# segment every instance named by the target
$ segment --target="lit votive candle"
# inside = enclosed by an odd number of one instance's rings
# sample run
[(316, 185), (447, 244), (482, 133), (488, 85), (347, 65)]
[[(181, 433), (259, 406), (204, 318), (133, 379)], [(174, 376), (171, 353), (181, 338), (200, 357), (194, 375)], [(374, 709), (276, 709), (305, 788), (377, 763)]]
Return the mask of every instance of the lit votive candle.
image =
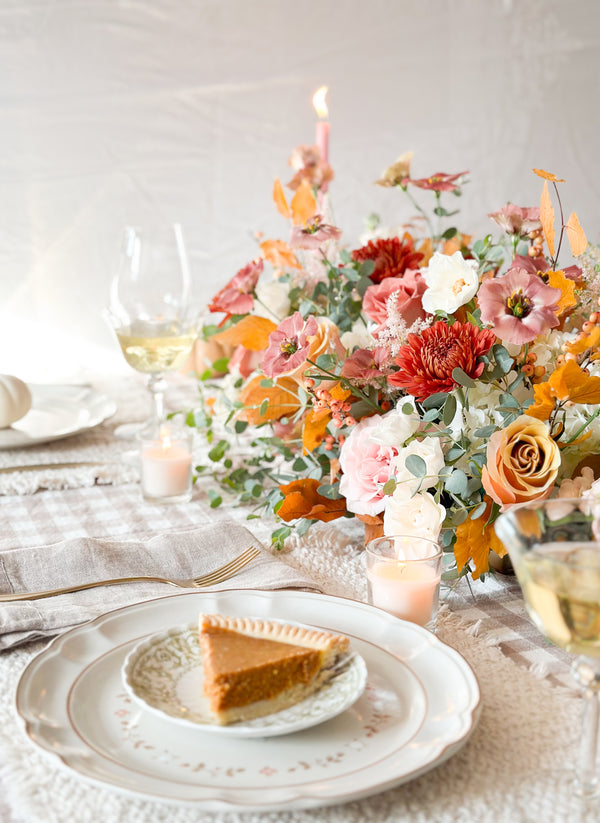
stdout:
[(328, 163), (329, 140), (330, 124), (328, 118), (328, 110), (325, 98), (327, 91), (327, 87), (323, 86), (313, 95), (313, 105), (319, 118), (316, 124), (315, 140), (320, 152), (323, 163)]
[(184, 502), (190, 499), (192, 484), (192, 456), (190, 435), (174, 435), (162, 428), (157, 439), (143, 440), (141, 452), (141, 480), (143, 497), (154, 502)]
[(441, 575), (442, 551), (436, 542), (425, 538), (406, 536), (395, 536), (374, 539), (367, 544), (367, 582), (369, 603), (382, 609), (398, 617), (434, 630), (439, 600), (439, 590)]

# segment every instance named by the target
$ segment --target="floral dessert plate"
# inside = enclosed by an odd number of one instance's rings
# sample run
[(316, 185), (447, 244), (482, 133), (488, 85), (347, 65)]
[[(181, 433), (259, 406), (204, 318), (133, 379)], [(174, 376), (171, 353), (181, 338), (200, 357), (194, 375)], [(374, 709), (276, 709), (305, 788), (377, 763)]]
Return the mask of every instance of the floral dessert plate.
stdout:
[[(17, 710), (28, 736), (66, 768), (91, 781), (135, 796), (215, 812), (316, 808), (366, 797), (420, 776), (453, 755), (463, 745), (476, 725), (480, 708), (480, 694), (476, 678), (464, 658), (425, 629), (358, 602), (310, 592), (229, 590), (218, 592), (193, 592), (170, 596), (113, 611), (59, 636), (27, 665), (17, 688)], [(178, 724), (140, 705), (123, 685), (122, 669), (126, 656), (143, 640), (170, 627), (196, 622), (200, 611), (304, 623), (349, 636), (353, 648), (365, 661), (368, 674), (364, 692), (346, 711), (319, 724), (292, 734), (264, 738), (234, 739)]]
[(302, 702), (282, 711), (241, 723), (218, 725), (212, 721), (207, 701), (203, 693), (203, 674), (197, 621), (156, 634), (137, 645), (125, 659), (122, 673), (124, 685), (129, 694), (145, 708), (182, 725), (230, 737), (267, 737), (288, 734), (326, 721), (348, 709), (363, 693), (367, 680), (367, 669), (364, 659), (354, 652), (347, 659), (347, 664), (342, 663), (339, 674)]
[(98, 425), (115, 413), (117, 405), (105, 395), (97, 392), (88, 386), (66, 385), (29, 385), (32, 395), (32, 406), (27, 414), (11, 426), (0, 430), (0, 449), (20, 448), (58, 440), (85, 431)]

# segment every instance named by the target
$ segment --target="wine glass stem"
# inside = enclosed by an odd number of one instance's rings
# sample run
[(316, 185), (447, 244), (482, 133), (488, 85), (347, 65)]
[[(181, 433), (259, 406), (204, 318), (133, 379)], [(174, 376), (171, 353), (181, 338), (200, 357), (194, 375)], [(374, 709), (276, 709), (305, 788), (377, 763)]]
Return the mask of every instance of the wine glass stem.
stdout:
[(164, 395), (167, 388), (167, 382), (163, 374), (151, 374), (148, 381), (148, 386), (152, 399), (152, 422), (157, 429), (163, 423), (165, 415), (164, 410)]
[(576, 678), (583, 688), (583, 713), (579, 759), (575, 789), (577, 794), (584, 799), (594, 797), (598, 794), (599, 785), (598, 752), (600, 709), (600, 661), (580, 656), (573, 662), (573, 670)]

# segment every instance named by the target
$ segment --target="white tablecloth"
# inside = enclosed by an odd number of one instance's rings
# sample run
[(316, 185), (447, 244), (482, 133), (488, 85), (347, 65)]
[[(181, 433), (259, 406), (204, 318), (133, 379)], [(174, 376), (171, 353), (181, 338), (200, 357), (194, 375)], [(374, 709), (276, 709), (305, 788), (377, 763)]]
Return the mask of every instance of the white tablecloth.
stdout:
[[(3, 821), (36, 823), (100, 821), (106, 823), (184, 823), (228, 820), (294, 823), (313, 821), (441, 821), (533, 821), (598, 820), (600, 808), (582, 809), (570, 795), (566, 766), (575, 763), (579, 733), (580, 701), (568, 674), (568, 657), (544, 643), (525, 615), (522, 599), (514, 579), (489, 576), (485, 584), (474, 582), (472, 596), (465, 581), (447, 600), (438, 618), (440, 639), (457, 649), (474, 669), (482, 692), (482, 714), (469, 742), (452, 758), (417, 780), (365, 800), (313, 811), (275, 811), (261, 814), (216, 814), (127, 797), (112, 789), (87, 783), (27, 740), (14, 709), (15, 689), (22, 670), (44, 644), (26, 646), (0, 656), (0, 798), (4, 798)], [(19, 493), (14, 483), (0, 498), (0, 550), (83, 534), (97, 536), (165, 530), (202, 522), (219, 515), (208, 507), (202, 487), (196, 486), (191, 504), (154, 508), (150, 522), (136, 483), (117, 473), (98, 486), (88, 475), (79, 487)], [(366, 598), (360, 528), (355, 520), (312, 528), (303, 540), (292, 540), (280, 560), (308, 573), (327, 593), (362, 600)], [(142, 396), (121, 408), (119, 416), (90, 433), (44, 448), (2, 455), (0, 462), (43, 462), (89, 456), (91, 449), (105, 457), (117, 454), (124, 448), (111, 434), (116, 423), (145, 409)], [(267, 545), (271, 524), (263, 519), (246, 524)], [(245, 522), (245, 512), (228, 507), (227, 513)], [(72, 486), (69, 473), (59, 485)], [(28, 483), (40, 475), (28, 472)], [(1, 479), (19, 478), (9, 473)]]

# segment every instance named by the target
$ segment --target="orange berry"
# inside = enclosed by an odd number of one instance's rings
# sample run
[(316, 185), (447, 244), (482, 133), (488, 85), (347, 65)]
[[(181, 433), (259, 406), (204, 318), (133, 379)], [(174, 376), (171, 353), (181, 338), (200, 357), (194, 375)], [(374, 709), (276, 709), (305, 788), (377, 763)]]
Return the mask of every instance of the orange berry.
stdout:
[(522, 367), (522, 370), (526, 376), (531, 377), (534, 373), (534, 368), (531, 364), (527, 363)]

